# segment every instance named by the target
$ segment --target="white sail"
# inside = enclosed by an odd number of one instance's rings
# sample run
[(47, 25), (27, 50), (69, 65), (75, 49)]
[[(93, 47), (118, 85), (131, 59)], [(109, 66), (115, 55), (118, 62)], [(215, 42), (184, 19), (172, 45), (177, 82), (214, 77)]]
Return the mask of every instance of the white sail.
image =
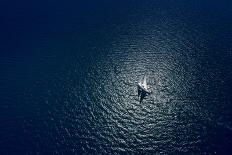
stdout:
[(144, 76), (143, 83), (144, 84), (142, 84), (145, 89), (147, 90), (148, 86), (147, 85), (146, 76)]

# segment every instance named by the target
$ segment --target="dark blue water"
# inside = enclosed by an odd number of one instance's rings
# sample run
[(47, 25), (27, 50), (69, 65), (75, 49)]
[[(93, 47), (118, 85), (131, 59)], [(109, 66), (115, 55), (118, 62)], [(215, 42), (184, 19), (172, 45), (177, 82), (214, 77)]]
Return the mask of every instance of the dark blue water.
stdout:
[[(149, 0), (143, 1), (137, 0), (105, 1), (71, 1), (67, 2), (50, 0), (37, 2), (2, 0), (0, 6), (0, 154), (64, 154), (68, 153), (79, 154), (228, 154), (232, 153), (232, 56), (232, 2), (225, 0), (219, 1), (213, 0)], [(148, 83), (153, 93), (140, 103), (137, 94), (136, 84), (145, 73), (148, 78)]]

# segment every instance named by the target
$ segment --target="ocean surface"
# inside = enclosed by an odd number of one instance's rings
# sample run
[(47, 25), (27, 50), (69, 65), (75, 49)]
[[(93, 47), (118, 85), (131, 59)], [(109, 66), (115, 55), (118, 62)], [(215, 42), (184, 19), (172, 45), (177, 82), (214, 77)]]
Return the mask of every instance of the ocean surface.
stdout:
[[(138, 0), (66, 1), (56, 0), (26, 1), (2, 0), (0, 4), (0, 154), (232, 154), (232, 4), (232, 0)], [(137, 83), (145, 74), (152, 93), (140, 103), (137, 94)]]

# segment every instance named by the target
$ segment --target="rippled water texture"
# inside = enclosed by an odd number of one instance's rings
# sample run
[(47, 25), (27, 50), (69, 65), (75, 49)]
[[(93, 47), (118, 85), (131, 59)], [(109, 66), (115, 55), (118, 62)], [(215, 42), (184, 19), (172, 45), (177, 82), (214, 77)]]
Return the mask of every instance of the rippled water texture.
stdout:
[[(44, 153), (111, 154), (131, 153), (140, 154), (176, 154), (181, 153), (206, 154), (227, 153), (231, 151), (232, 139), (231, 86), (232, 34), (231, 5), (227, 5), (227, 2), (204, 2), (198, 1), (190, 2), (180, 1), (117, 2), (83, 6), (93, 11), (87, 14), (80, 12), (75, 12), (74, 6), (70, 12), (66, 10), (68, 5), (57, 4), (60, 20), (47, 20), (48, 24), (41, 25), (40, 32), (31, 39), (29, 35), (22, 38), (18, 46), (10, 49), (14, 51), (22, 51), (9, 54), (2, 54), (1, 59), (3, 75), (0, 80), (0, 95), (2, 103), (0, 113), (0, 153)], [(148, 79), (148, 83), (153, 93), (148, 96), (140, 103), (137, 94), (137, 83), (145, 74)], [(43, 31), (45, 26), (52, 26), (62, 24), (52, 32), (47, 28), (47, 32)], [(50, 13), (51, 18), (59, 15)], [(81, 15), (75, 18), (75, 13)]]

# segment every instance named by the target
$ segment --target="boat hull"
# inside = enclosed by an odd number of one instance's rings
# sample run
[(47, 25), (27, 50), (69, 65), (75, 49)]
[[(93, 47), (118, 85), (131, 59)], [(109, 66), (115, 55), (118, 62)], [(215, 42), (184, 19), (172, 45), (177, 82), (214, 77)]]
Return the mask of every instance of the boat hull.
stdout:
[(141, 95), (145, 96), (150, 95), (151, 92), (146, 89), (140, 85), (138, 83), (138, 95), (140, 96)]

